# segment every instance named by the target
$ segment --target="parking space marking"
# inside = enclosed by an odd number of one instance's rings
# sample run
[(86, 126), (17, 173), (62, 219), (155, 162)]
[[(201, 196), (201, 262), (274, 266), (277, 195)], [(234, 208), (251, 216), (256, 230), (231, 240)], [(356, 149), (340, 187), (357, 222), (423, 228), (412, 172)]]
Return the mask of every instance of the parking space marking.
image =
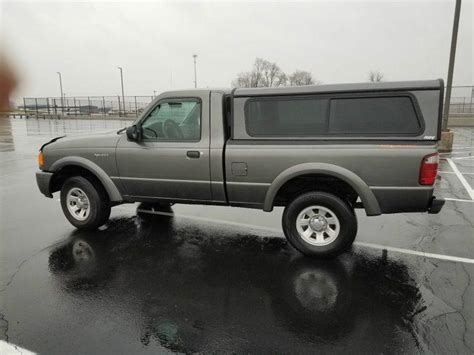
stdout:
[[(455, 172), (449, 171), (438, 171), (438, 173), (449, 174), (455, 174)], [(474, 175), (474, 173), (468, 173), (464, 172), (461, 174), (466, 175)]]
[(7, 341), (1, 340), (0, 341), (0, 353), (7, 354), (27, 354), (25, 355), (32, 354), (37, 354), (26, 349), (14, 344)]
[(447, 155), (462, 154), (470, 154), (472, 153), (468, 150), (469, 151), (461, 151), (445, 153), (440, 153), (440, 155)]
[(454, 157), (451, 159), (456, 160), (460, 160), (469, 159), (473, 159), (474, 157), (474, 156), (466, 156), (464, 157)]
[(440, 254), (436, 254), (413, 250), (399, 248), (386, 246), (383, 246), (376, 244), (361, 242), (354, 242), (354, 244), (371, 248), (378, 249), (407, 254), (425, 257), (426, 258), (431, 258), (450, 261), (474, 264), (474, 259), (465, 258)]
[[(399, 253), (419, 256), (423, 257), (456, 262), (474, 264), (474, 259), (472, 259), (454, 256), (440, 254), (428, 253), (421, 251), (386, 246), (370, 243), (355, 241), (354, 245), (381, 250), (385, 250)], [(219, 224), (229, 225), (251, 229), (255, 229), (275, 233), (282, 234), (282, 231), (279, 229), (244, 223), (227, 221), (218, 219), (196, 216), (172, 213), (168, 212), (153, 211), (141, 209), (137, 209), (138, 212), (161, 215), (172, 217), (177, 217)]]
[(459, 199), (455, 198), (444, 197), (443, 196), (444, 200), (451, 201), (463, 202), (474, 203), (474, 200)]
[(451, 158), (448, 158), (446, 159), (449, 164), (451, 168), (458, 178), (468, 193), (472, 201), (473, 199), (474, 201), (474, 191), (464, 177), (457, 167), (456, 165)]

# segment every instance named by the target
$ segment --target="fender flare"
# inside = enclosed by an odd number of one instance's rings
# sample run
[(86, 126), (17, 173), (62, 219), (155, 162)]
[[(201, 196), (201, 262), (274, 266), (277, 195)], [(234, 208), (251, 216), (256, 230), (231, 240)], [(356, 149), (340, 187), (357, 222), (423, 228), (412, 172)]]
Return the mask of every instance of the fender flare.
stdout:
[(104, 187), (108, 195), (111, 202), (119, 202), (123, 201), (123, 197), (116, 186), (111, 179), (103, 169), (99, 166), (93, 162), (85, 158), (76, 156), (68, 156), (60, 159), (54, 162), (48, 170), (54, 173), (58, 172), (63, 168), (67, 166), (76, 166), (84, 168), (97, 177)]
[(273, 211), (273, 202), (280, 188), (288, 181), (296, 177), (309, 174), (318, 174), (331, 176), (339, 179), (347, 183), (355, 190), (362, 200), (367, 216), (379, 215), (382, 213), (378, 202), (375, 196), (369, 187), (358, 175), (347, 169), (332, 164), (322, 163), (304, 163), (290, 167), (279, 174), (273, 181), (266, 193), (263, 210), (266, 211)]

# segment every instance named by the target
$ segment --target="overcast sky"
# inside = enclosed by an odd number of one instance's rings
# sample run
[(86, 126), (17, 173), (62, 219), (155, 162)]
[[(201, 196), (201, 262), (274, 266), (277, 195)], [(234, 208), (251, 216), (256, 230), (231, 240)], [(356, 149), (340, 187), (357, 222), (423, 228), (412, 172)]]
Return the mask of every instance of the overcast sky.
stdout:
[[(67, 95), (116, 95), (120, 93), (120, 78), (117, 66), (124, 67), (125, 95), (152, 95), (154, 90), (160, 91), (193, 87), (193, 70), (192, 53), (198, 54), (198, 86), (228, 87), (237, 73), (250, 69), (256, 56), (277, 62), (286, 73), (301, 69), (307, 70), (324, 83), (356, 82), (367, 81), (368, 70), (377, 69), (384, 73), (386, 80), (446, 79), (455, 0), (445, 1), (394, 1), (233, 2), (136, 2), (132, 3), (106, 2), (25, 2), (17, 1), (2, 1), (0, 18), (4, 46), (22, 81), (16, 97), (59, 96), (57, 70), (62, 73), (64, 89)], [(460, 85), (473, 85), (473, 0), (463, 0), (454, 83)]]

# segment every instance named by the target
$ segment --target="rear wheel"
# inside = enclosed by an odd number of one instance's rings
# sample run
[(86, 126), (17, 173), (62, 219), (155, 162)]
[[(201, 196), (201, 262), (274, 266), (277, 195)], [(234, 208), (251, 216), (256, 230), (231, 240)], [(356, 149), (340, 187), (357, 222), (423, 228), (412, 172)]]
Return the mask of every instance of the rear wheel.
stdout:
[(338, 197), (329, 193), (323, 192), (310, 192), (299, 196), (289, 203), (285, 209), (282, 220), (283, 230), (289, 242), (298, 250), (304, 254), (309, 256), (328, 257), (338, 255), (350, 247), (354, 240), (357, 233), (357, 219), (352, 208), (348, 204)]
[(79, 176), (75, 176), (66, 180), (61, 189), (60, 195), (61, 199), (61, 205), (63, 212), (70, 223), (79, 229), (95, 229), (107, 222), (111, 209), (108, 197), (103, 188), (92, 183), (86, 178)]

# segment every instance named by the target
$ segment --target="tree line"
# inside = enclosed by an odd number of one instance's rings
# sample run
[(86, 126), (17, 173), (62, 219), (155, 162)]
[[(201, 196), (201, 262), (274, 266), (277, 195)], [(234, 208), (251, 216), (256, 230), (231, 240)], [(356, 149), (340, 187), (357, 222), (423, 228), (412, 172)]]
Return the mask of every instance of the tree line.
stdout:
[[(277, 63), (261, 58), (256, 58), (256, 59), (251, 70), (249, 71), (239, 73), (235, 79), (231, 83), (233, 87), (272, 87), (291, 86), (314, 85), (322, 84), (321, 82), (313, 77), (311, 72), (304, 70), (295, 70), (292, 74), (287, 74), (279, 67)], [(383, 80), (383, 74), (378, 71), (370, 71), (368, 75), (368, 80), (371, 82), (379, 82)]]

